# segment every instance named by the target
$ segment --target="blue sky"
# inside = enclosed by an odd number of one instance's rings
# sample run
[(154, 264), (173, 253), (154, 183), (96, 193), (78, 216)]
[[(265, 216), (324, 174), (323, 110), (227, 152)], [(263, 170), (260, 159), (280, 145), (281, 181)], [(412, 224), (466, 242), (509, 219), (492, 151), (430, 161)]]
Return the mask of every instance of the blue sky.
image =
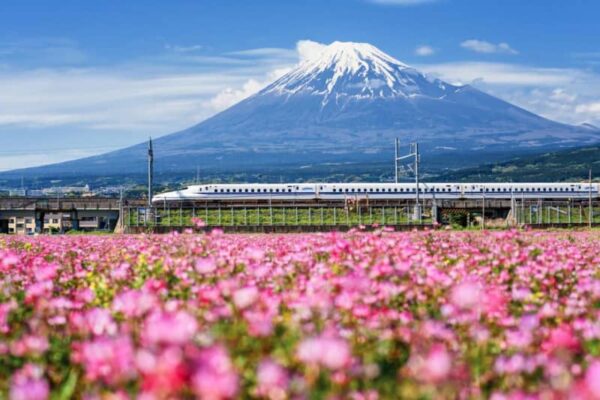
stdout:
[(48, 163), (99, 153), (186, 128), (208, 117), (256, 91), (297, 64), (310, 51), (312, 42), (327, 44), (335, 40), (369, 42), (398, 59), (429, 74), (453, 82), (470, 83), (490, 93), (552, 119), (575, 124), (585, 122), (600, 123), (600, 2), (591, 0), (436, 0), (173, 0), (169, 1), (65, 0), (1, 0), (0, 13), (0, 170)]

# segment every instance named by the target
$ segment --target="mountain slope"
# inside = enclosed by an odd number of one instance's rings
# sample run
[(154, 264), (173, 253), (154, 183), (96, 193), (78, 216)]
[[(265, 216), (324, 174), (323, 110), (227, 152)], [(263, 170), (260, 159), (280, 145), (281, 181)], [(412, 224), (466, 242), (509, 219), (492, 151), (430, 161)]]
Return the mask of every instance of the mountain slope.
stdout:
[(596, 175), (600, 175), (600, 146), (590, 146), (530, 156), (520, 157), (506, 162), (487, 164), (472, 168), (468, 168), (440, 175), (434, 180), (441, 181), (454, 181), (475, 182), (479, 181), (494, 182), (505, 182), (509, 181), (520, 182), (567, 181), (577, 181), (586, 180), (590, 168)]
[[(455, 86), (437, 79), (431, 79), (368, 44), (334, 42), (318, 56), (305, 62), (261, 91), (207, 120), (186, 130), (162, 137), (155, 141), (156, 166), (160, 173), (172, 173), (195, 170), (197, 165), (204, 171), (239, 171), (247, 168), (274, 167), (287, 168), (313, 162), (378, 162), (391, 159), (393, 138), (399, 136), (403, 142), (418, 140), (430, 167), (473, 165), (483, 160), (507, 158), (514, 154), (576, 146), (600, 141), (600, 131), (584, 127), (569, 126), (546, 119), (468, 86)], [(70, 174), (118, 174), (144, 171), (145, 143), (140, 145), (95, 157), (17, 172), (15, 176), (39, 174), (50, 176)]]

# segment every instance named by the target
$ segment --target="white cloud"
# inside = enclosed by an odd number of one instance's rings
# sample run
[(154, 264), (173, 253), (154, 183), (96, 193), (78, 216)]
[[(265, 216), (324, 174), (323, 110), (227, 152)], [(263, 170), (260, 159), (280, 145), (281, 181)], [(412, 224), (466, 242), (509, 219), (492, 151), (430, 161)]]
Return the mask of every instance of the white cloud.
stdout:
[[(201, 121), (253, 94), (288, 71), (300, 61), (300, 51), (295, 49), (249, 49), (224, 54), (198, 53), (199, 47), (170, 46), (165, 53), (151, 58), (134, 60), (127, 64), (90, 68), (70, 68), (51, 64), (42, 68), (29, 68), (10, 64), (0, 67), (0, 141), (3, 154), (0, 161), (0, 169), (8, 169), (60, 161), (89, 155), (136, 143), (150, 134), (155, 137), (184, 129)], [(315, 43), (307, 41), (299, 45), (304, 56), (319, 46)], [(61, 142), (60, 149), (50, 150), (57, 137)], [(27, 149), (21, 157), (15, 155), (23, 149)], [(98, 147), (107, 143), (113, 147)]]
[(585, 73), (579, 70), (573, 69), (549, 68), (533, 67), (516, 64), (485, 62), (455, 62), (453, 63), (431, 64), (417, 66), (423, 71), (436, 76), (448, 82), (461, 84), (477, 82), (477, 81), (495, 85), (536, 86), (556, 86), (568, 84), (584, 78)]
[(187, 53), (199, 51), (204, 49), (205, 47), (201, 45), (194, 45), (186, 46), (174, 45), (166, 44), (164, 49), (180, 53)]
[(257, 48), (255, 49), (251, 49), (235, 51), (227, 53), (229, 55), (239, 56), (258, 57), (269, 57), (288, 58), (292, 58), (297, 59), (298, 53), (294, 50), (290, 49), (278, 48)]
[(415, 54), (419, 56), (429, 56), (434, 54), (435, 52), (435, 48), (434, 50), (431, 46), (425, 45), (424, 45), (417, 47), (415, 50)]
[(575, 111), (579, 114), (591, 114), (596, 117), (597, 120), (600, 120), (600, 102), (592, 102), (590, 103), (586, 103), (577, 105), (575, 109)]
[(42, 64), (48, 67), (66, 65), (73, 66), (83, 64), (88, 58), (86, 54), (79, 48), (77, 43), (71, 40), (60, 38), (43, 37), (34, 39), (23, 39), (11, 41), (0, 41), (0, 65), (5, 62), (8, 66), (11, 63), (18, 62), (25, 65), (37, 65)]
[(594, 73), (590, 71), (571, 68), (542, 68), (516, 64), (476, 62), (459, 62), (451, 63), (420, 65), (416, 68), (454, 84), (470, 84), (484, 91), (535, 113), (554, 120), (571, 124), (577, 124), (588, 122), (600, 125), (600, 103), (598, 99), (600, 91), (600, 74)]
[(317, 57), (323, 52), (327, 45), (317, 42), (309, 40), (299, 40), (296, 46), (296, 50), (300, 58), (300, 61), (303, 61)]
[(290, 68), (280, 68), (268, 73), (266, 77), (260, 81), (256, 79), (250, 79), (244, 83), (242, 87), (237, 89), (233, 87), (229, 87), (221, 91), (204, 104), (214, 111), (221, 111), (255, 94), (266, 86), (286, 73), (289, 72)]
[(369, 2), (377, 4), (386, 5), (409, 6), (420, 5), (422, 4), (433, 3), (439, 0), (368, 0)]
[(482, 53), (493, 54), (491, 53), (510, 54), (514, 55), (519, 52), (512, 48), (509, 44), (504, 42), (496, 44), (481, 40), (473, 39), (463, 41), (460, 45), (464, 48), (475, 52)]

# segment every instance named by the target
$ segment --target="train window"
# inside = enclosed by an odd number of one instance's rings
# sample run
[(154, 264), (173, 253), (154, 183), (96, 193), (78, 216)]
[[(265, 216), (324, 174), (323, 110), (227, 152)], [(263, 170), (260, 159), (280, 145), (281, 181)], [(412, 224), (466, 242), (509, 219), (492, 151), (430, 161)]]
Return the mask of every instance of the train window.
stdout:
[(398, 192), (398, 188), (394, 188), (394, 192)]
[(292, 192), (292, 189), (290, 188), (289, 187), (288, 192)]

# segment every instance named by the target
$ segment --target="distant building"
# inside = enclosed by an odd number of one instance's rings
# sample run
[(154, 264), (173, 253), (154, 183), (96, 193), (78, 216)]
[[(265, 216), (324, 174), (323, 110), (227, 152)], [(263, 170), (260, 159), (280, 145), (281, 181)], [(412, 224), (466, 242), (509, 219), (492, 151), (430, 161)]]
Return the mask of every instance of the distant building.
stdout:
[(46, 233), (63, 232), (71, 228), (71, 219), (70, 214), (66, 213), (51, 213), (49, 214), (45, 214), (44, 219), (43, 232)]
[(91, 193), (89, 185), (83, 186), (74, 186), (54, 187), (50, 188), (42, 189), (42, 193), (48, 196), (57, 195), (61, 195), (74, 194), (83, 195)]
[(42, 190), (36, 189), (34, 190), (26, 190), (26, 195), (32, 197), (39, 197), (44, 196), (44, 194)]
[(10, 189), (9, 192), (9, 196), (14, 197), (25, 197), (27, 194), (27, 190), (25, 189)]
[(33, 234), (35, 231), (35, 217), (34, 212), (30, 215), (10, 216), (8, 224), (8, 229), (9, 233), (14, 234)]

